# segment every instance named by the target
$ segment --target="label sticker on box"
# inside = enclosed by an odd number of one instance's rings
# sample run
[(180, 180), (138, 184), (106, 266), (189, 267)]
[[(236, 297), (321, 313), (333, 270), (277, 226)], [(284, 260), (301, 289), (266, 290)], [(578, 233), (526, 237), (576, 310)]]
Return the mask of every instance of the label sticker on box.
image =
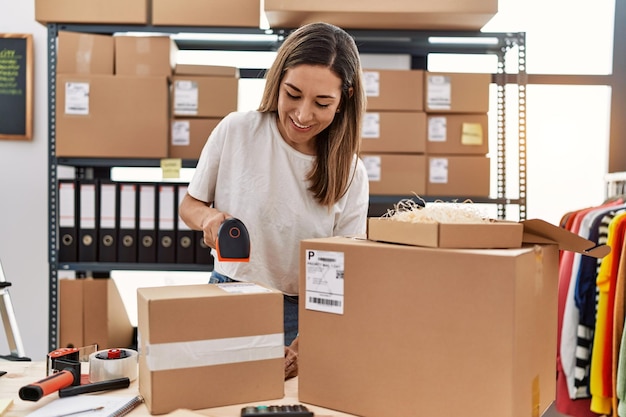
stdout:
[(369, 181), (381, 181), (381, 156), (362, 156), (362, 160), (366, 169), (368, 176)]
[(483, 136), (482, 125), (479, 123), (462, 123), (462, 134), (461, 143), (464, 145), (483, 145)]
[(363, 71), (363, 79), (366, 96), (371, 97), (380, 97), (380, 73), (376, 71)]
[(361, 138), (376, 139), (380, 138), (380, 113), (371, 113), (369, 112), (364, 115), (362, 123), (362, 131)]
[(428, 120), (428, 141), (433, 142), (447, 142), (447, 117), (430, 117)]
[(306, 309), (338, 314), (343, 314), (344, 310), (344, 252), (336, 252), (312, 250), (306, 250), (304, 255), (306, 260), (305, 305)]
[(429, 183), (440, 183), (444, 184), (448, 183), (448, 158), (430, 158), (429, 165)]
[(178, 115), (197, 115), (199, 104), (198, 96), (199, 97), (197, 81), (183, 80), (178, 80), (175, 82), (174, 101), (174, 113)]
[(437, 75), (428, 75), (427, 92), (427, 105), (430, 110), (451, 110), (451, 81), (449, 76)]
[(237, 283), (222, 283), (214, 284), (226, 292), (231, 293), (246, 294), (250, 294), (265, 293), (270, 292), (270, 290), (253, 283), (243, 282)]
[(85, 82), (67, 82), (65, 85), (65, 114), (78, 115), (89, 115), (89, 96), (90, 84)]
[(171, 142), (173, 146), (190, 146), (190, 122), (187, 120), (181, 120), (177, 121), (172, 121), (172, 138)]

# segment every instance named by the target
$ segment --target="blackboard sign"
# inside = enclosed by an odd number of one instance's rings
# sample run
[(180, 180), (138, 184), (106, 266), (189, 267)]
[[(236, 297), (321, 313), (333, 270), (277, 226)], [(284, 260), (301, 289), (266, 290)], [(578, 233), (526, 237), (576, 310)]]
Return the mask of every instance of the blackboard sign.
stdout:
[(33, 58), (32, 35), (28, 34), (0, 34), (0, 139), (27, 140), (32, 139), (32, 118)]

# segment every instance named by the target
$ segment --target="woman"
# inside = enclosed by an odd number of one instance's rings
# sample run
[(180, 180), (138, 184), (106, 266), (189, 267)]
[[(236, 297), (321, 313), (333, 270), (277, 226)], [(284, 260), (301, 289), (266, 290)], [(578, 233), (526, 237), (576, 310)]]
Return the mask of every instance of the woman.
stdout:
[(359, 54), (353, 39), (342, 29), (326, 23), (312, 23), (298, 29), (288, 36), (279, 49), (276, 59), (267, 74), (264, 93), (258, 111), (232, 113), (224, 118), (212, 132), (201, 154), (187, 193), (180, 206), (180, 216), (190, 228), (204, 231), (204, 242), (214, 249), (218, 228), (226, 218), (237, 217), (247, 226), (251, 241), (250, 261), (246, 263), (216, 261), (210, 282), (249, 281), (275, 288), (284, 293), (285, 345), (289, 346), (297, 335), (298, 306), (299, 242), (304, 239), (365, 233), (369, 194), (367, 172), (358, 157), (360, 146), (360, 130), (365, 101)]

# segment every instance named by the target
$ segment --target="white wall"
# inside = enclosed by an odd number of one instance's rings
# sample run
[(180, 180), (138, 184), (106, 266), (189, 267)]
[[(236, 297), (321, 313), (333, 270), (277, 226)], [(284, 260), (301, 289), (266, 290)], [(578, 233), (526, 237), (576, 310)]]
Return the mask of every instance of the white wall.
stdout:
[[(34, 21), (34, 1), (22, 1), (0, 0), (0, 33), (28, 33), (33, 35), (34, 53), (34, 108), (33, 137), (31, 141), (0, 140), (0, 257), (7, 280), (13, 284), (8, 290), (13, 302), (19, 330), (22, 336), (27, 356), (35, 360), (43, 360), (48, 350), (48, 265), (47, 256), (48, 240), (47, 135), (47, 29)], [(4, 336), (0, 335), (0, 354), (8, 354), (9, 350)]]

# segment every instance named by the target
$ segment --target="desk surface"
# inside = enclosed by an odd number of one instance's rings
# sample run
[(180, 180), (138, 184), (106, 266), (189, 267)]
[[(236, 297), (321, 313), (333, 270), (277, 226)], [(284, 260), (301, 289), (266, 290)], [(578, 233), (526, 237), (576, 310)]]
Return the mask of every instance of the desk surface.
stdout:
[[(45, 362), (20, 362), (0, 361), (0, 369), (8, 373), (0, 378), (0, 399), (13, 398), (13, 403), (2, 417), (23, 417), (46, 404), (59, 398), (57, 393), (50, 394), (35, 402), (21, 400), (18, 395), (19, 389), (23, 386), (37, 381), (46, 377)], [(265, 403), (261, 402), (249, 403), (192, 411), (181, 410), (171, 413), (171, 415), (183, 417), (196, 415), (200, 416), (221, 417), (239, 417), (241, 408), (248, 405), (293, 404), (299, 403), (297, 392), (297, 377), (285, 382), (285, 396), (279, 400), (271, 400)], [(353, 415), (338, 412), (307, 404), (305, 405), (314, 412), (316, 417), (348, 417)], [(115, 390), (104, 393), (82, 395), (105, 395), (109, 393), (113, 395), (138, 394), (138, 381), (133, 381), (128, 389)], [(127, 415), (132, 417), (151, 416), (144, 403)]]

